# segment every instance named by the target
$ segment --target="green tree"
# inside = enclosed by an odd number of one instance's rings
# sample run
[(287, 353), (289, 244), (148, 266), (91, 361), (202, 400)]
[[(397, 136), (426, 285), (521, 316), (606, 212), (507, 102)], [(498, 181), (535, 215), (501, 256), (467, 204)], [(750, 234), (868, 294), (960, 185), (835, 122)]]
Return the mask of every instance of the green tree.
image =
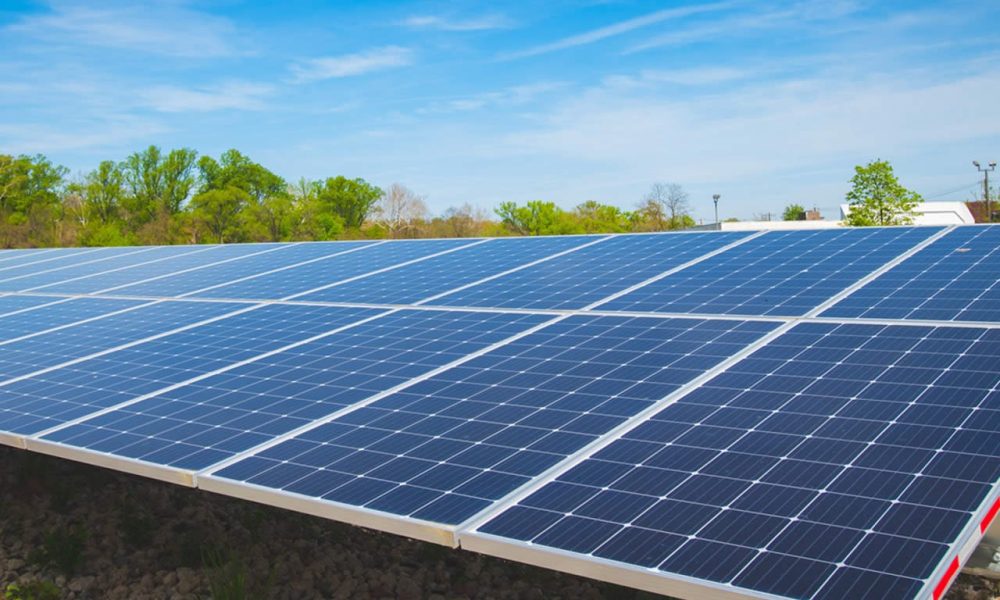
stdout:
[(899, 184), (891, 165), (886, 161), (876, 160), (863, 167), (855, 166), (855, 174), (851, 180), (852, 187), (846, 196), (850, 206), (850, 211), (845, 220), (849, 226), (873, 226), (900, 225), (912, 223), (913, 208), (923, 200), (920, 195), (907, 189)]
[(22, 155), (16, 157), (9, 155), (0, 155), (0, 246), (5, 247), (50, 245), (58, 243), (57, 225), (61, 214), (61, 198), (67, 169), (53, 164), (43, 155), (30, 156)]
[(784, 210), (782, 218), (785, 221), (797, 221), (806, 219), (806, 210), (802, 205), (793, 203), (787, 206)]
[(579, 225), (585, 233), (618, 233), (630, 231), (634, 214), (609, 204), (602, 204), (596, 201), (590, 200), (575, 207), (573, 214)]
[(84, 215), (86, 221), (96, 221), (103, 225), (116, 220), (119, 216), (119, 212), (125, 193), (123, 172), (115, 162), (108, 160), (100, 163), (97, 169), (87, 174), (82, 190)]
[(360, 228), (376, 204), (383, 196), (384, 191), (360, 178), (350, 179), (341, 176), (326, 179), (316, 193), (316, 197), (321, 207), (340, 218), (344, 226), (348, 228)]
[(550, 235), (580, 233), (582, 229), (575, 221), (570, 213), (563, 210), (552, 202), (538, 201), (528, 201), (525, 206), (520, 206), (513, 202), (503, 202), (495, 210), (496, 214), (500, 217), (504, 226), (510, 231), (518, 235)]
[(192, 198), (191, 203), (195, 219), (221, 244), (238, 236), (238, 228), (241, 212), (251, 200), (249, 194), (236, 186), (230, 186), (223, 189), (214, 189), (202, 192)]
[(179, 213), (195, 185), (194, 165), (197, 153), (189, 149), (174, 149), (164, 156), (159, 147), (152, 145), (145, 150), (130, 154), (120, 165), (127, 193), (122, 203), (126, 211), (130, 228), (136, 230), (160, 216), (169, 217)]

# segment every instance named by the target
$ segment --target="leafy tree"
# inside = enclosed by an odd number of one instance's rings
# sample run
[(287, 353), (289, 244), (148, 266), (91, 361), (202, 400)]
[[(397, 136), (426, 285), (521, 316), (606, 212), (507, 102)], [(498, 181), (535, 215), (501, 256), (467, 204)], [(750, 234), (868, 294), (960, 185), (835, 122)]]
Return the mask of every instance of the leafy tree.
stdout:
[(223, 243), (227, 240), (237, 236), (238, 232), (237, 227), (240, 221), (240, 213), (251, 199), (248, 193), (236, 186), (230, 186), (223, 189), (214, 189), (202, 192), (192, 198), (191, 203), (196, 220), (207, 229), (218, 243)]
[(581, 229), (570, 214), (558, 207), (553, 202), (535, 201), (529, 201), (522, 207), (513, 202), (502, 202), (495, 211), (497, 215), (501, 217), (503, 225), (509, 230), (519, 235), (547, 235), (581, 233)]
[(122, 203), (127, 212), (128, 220), (131, 227), (136, 229), (156, 218), (158, 214), (173, 215), (178, 213), (194, 187), (194, 165), (197, 154), (191, 149), (174, 149), (164, 156), (159, 147), (152, 145), (145, 150), (130, 154), (120, 165), (127, 191)]
[(349, 179), (341, 176), (326, 179), (317, 191), (316, 197), (322, 207), (339, 217), (346, 228), (360, 228), (376, 204), (383, 197), (383, 191), (379, 188), (368, 183), (363, 178)]
[(789, 204), (784, 210), (782, 217), (783, 221), (797, 221), (806, 219), (806, 210), (801, 204)]
[(64, 178), (68, 171), (63, 167), (54, 165), (44, 156), (21, 156), (0, 155), (0, 245), (7, 247), (30, 245), (50, 245), (58, 241), (56, 224), (61, 215), (61, 196), (63, 189)]
[(230, 187), (238, 188), (246, 192), (254, 203), (260, 203), (269, 197), (287, 193), (285, 180), (236, 150), (232, 149), (223, 152), (218, 161), (205, 155), (197, 162), (202, 179), (202, 185), (198, 192), (224, 189)]
[(84, 216), (87, 221), (96, 221), (103, 225), (115, 221), (119, 216), (122, 201), (125, 195), (124, 183), (125, 179), (124, 174), (119, 166), (115, 162), (108, 160), (100, 163), (97, 169), (87, 175), (82, 191)]
[(633, 224), (633, 214), (612, 205), (602, 204), (596, 201), (591, 200), (578, 205), (574, 210), (574, 216), (585, 233), (619, 233), (629, 231)]
[(855, 166), (855, 175), (851, 178), (852, 189), (845, 195), (850, 205), (850, 211), (845, 220), (849, 226), (872, 226), (899, 225), (912, 223), (912, 209), (923, 200), (920, 195), (907, 189), (899, 184), (891, 166), (887, 161), (876, 160), (863, 167)]

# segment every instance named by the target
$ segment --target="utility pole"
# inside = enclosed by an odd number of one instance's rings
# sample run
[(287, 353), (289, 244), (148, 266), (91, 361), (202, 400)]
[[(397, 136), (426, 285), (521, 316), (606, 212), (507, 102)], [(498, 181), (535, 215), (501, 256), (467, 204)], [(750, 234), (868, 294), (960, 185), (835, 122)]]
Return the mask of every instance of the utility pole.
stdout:
[(715, 210), (715, 221), (717, 228), (721, 230), (721, 225), (719, 225), (718, 208), (718, 203), (720, 198), (720, 194), (713, 194), (713, 198)]
[(992, 223), (992, 214), (991, 203), (989, 193), (989, 173), (994, 170), (997, 164), (996, 161), (990, 161), (987, 168), (983, 168), (978, 161), (973, 160), (973, 164), (977, 169), (980, 172), (984, 173), (984, 198), (986, 209), (986, 223)]

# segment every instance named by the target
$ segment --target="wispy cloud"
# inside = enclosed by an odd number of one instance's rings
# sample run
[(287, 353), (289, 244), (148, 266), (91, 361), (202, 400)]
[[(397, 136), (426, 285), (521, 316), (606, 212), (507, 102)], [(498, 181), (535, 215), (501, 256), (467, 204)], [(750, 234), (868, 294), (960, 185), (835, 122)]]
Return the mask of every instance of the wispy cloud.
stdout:
[(565, 88), (570, 84), (566, 82), (552, 81), (513, 86), (501, 90), (486, 92), (435, 102), (428, 107), (419, 111), (425, 113), (438, 113), (471, 111), (489, 108), (499, 108), (524, 105), (533, 102), (546, 95)]
[(53, 2), (46, 13), (27, 17), (7, 27), (8, 32), (24, 35), (53, 44), (81, 44), (85, 46), (124, 49), (138, 52), (180, 57), (217, 57), (238, 53), (232, 42), (236, 32), (235, 28), (229, 20), (206, 13), (189, 9), (179, 4), (170, 2), (128, 6), (89, 6), (83, 3)]
[(199, 88), (186, 88), (175, 86), (155, 86), (140, 93), (144, 104), (160, 112), (202, 112), (231, 109), (246, 110), (259, 110), (265, 108), (264, 98), (273, 92), (272, 86), (246, 82), (230, 82), (215, 87)]
[(687, 6), (661, 10), (566, 38), (550, 43), (501, 55), (501, 59), (514, 59), (535, 56), (589, 44), (663, 22), (687, 17), (700, 14), (719, 11), (731, 6), (734, 2), (719, 2), (708, 4)]
[(414, 55), (412, 49), (396, 46), (387, 46), (362, 52), (337, 56), (314, 58), (292, 65), (291, 69), (295, 82), (301, 83), (320, 80), (361, 75), (371, 72), (406, 66), (413, 63)]
[(851, 0), (812, 3), (808, 2), (797, 3), (789, 7), (767, 8), (746, 14), (720, 19), (704, 24), (663, 32), (627, 49), (626, 54), (656, 48), (689, 44), (720, 39), (723, 36), (755, 34), (761, 31), (782, 27), (792, 27), (799, 29), (814, 22), (831, 20), (844, 18), (858, 10), (857, 4)]
[(638, 75), (618, 75), (610, 76), (604, 79), (605, 84), (610, 87), (631, 87), (661, 84), (670, 84), (693, 87), (726, 84), (748, 79), (760, 74), (757, 70), (727, 67), (719, 67), (707, 66), (696, 68), (669, 70), (641, 70)]
[(413, 29), (420, 29), (459, 32), (481, 31), (507, 28), (512, 26), (512, 21), (506, 16), (499, 14), (490, 14), (477, 17), (461, 19), (456, 19), (438, 15), (414, 15), (401, 22), (403, 26)]

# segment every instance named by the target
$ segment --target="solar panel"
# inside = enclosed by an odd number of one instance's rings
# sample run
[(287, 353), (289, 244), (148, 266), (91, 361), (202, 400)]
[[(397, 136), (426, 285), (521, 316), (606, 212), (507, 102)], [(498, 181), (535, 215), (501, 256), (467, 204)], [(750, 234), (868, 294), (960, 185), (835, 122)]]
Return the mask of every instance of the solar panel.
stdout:
[(397, 311), (307, 343), (224, 370), (207, 377), (47, 435), (45, 439), (107, 453), (190, 470), (205, 467), (393, 387), (515, 334), (545, 319), (536, 315), (423, 311)]
[(810, 323), (797, 326), (610, 443), (480, 527), (478, 532), (497, 540), (572, 553), (576, 558), (641, 568), (659, 580), (658, 591), (669, 594), (677, 577), (704, 580), (705, 588), (802, 598), (903, 598), (931, 587), (931, 577), (955, 554), (952, 545), (969, 523), (995, 501), (994, 485), (1000, 472), (1000, 406), (999, 329)]
[(0, 251), (0, 443), (588, 576), (681, 597), (939, 598), (1000, 507), (1000, 335), (996, 261), (1000, 227), (919, 227), (446, 240), (413, 240), (186, 247)]
[(73, 254), (77, 255), (88, 252), (93, 252), (96, 248), (79, 248), (71, 250), (66, 250), (50, 248), (42, 249), (9, 249), (0, 251), (0, 271), (9, 267), (29, 263), (36, 263), (44, 261), (51, 257), (62, 256), (64, 252), (68, 255)]
[(178, 272), (224, 261), (230, 261), (289, 248), (289, 245), (265, 244), (240, 244), (232, 245), (208, 246), (202, 251), (168, 255), (159, 259), (125, 266), (115, 269), (89, 274), (74, 274), (71, 278), (56, 282), (34, 286), (29, 290), (49, 293), (76, 294), (92, 294), (111, 288), (145, 279), (165, 276)]
[(65, 302), (64, 298), (45, 296), (11, 295), (6, 295), (0, 294), (0, 317), (11, 315), (15, 315), (27, 310), (55, 302)]
[[(110, 303), (107, 307), (115, 309), (89, 321), (77, 323), (54, 330), (48, 329), (0, 343), (0, 385), (11, 379), (87, 356), (152, 336), (157, 335), (210, 318), (217, 317), (243, 307), (229, 303), (209, 302), (169, 302), (137, 303), (112, 300), (99, 300)], [(6, 319), (0, 319), (0, 332), (4, 327)]]
[(255, 357), (261, 354), (379, 313), (373, 310), (324, 307), (260, 305), (244, 312), (74, 364), (70, 366), (13, 382), (0, 388), (0, 429), (19, 435), (33, 434), (107, 408)]
[(496, 239), (453, 253), (443, 255), (410, 265), (302, 296), (305, 301), (358, 302), (393, 304), (414, 303), (434, 295), (450, 291), (460, 286), (590, 243), (601, 241), (603, 237), (549, 237)]
[(952, 231), (829, 309), (822, 316), (885, 319), (920, 319), (950, 321), (970, 321), (997, 322), (1000, 318), (1000, 227), (962, 227)]
[(48, 296), (15, 296), (8, 299), (30, 301), (22, 304), (3, 302), (8, 298), (0, 298), (0, 306), (8, 306), (13, 310), (0, 316), (0, 343), (28, 336), (36, 336), (42, 332), (64, 327), (140, 305), (141, 301), (131, 300), (75, 298), (64, 298)]
[[(103, 256), (113, 255), (113, 249), (103, 248), (74, 248), (70, 249), (48, 249), (40, 251), (28, 250), (7, 250), (10, 254), (7, 259), (0, 263), (0, 278), (6, 278), (9, 272), (13, 275), (29, 271), (22, 267), (34, 266), (37, 271), (43, 268), (55, 268), (75, 261), (82, 262)], [(132, 247), (132, 251), (138, 250)]]
[(324, 261), (340, 254), (356, 251), (373, 244), (369, 242), (336, 242), (303, 244), (275, 245), (270, 249), (247, 256), (204, 264), (194, 268), (156, 276), (146, 276), (128, 281), (106, 281), (107, 286), (95, 293), (155, 297), (182, 297), (204, 290), (215, 289), (227, 284), (263, 276), (274, 271), (303, 267), (314, 262)]
[(138, 249), (118, 249), (114, 252), (102, 253), (99, 258), (87, 255), (76, 261), (70, 256), (65, 263), (60, 262), (60, 267), (50, 263), (39, 268), (35, 265), (20, 268), (0, 273), (0, 291), (22, 291), (87, 275), (104, 272), (160, 260), (165, 260), (186, 254), (204, 252), (208, 248), (188, 246), (167, 246)]
[(801, 316), (942, 229), (926, 227), (897, 227), (891, 228), (773, 231), (602, 305), (603, 310), (644, 311), (681, 313)]
[(747, 237), (746, 232), (728, 233), (697, 233), (682, 235), (664, 235), (660, 234), (625, 236), (618, 236), (478, 285), (454, 292), (432, 301), (434, 305), (462, 306), (487, 306), (511, 308), (579, 309), (622, 290)]
[(457, 525), (682, 386), (776, 327), (774, 322), (574, 316), (557, 322), (303, 433), (215, 473), (215, 477), (250, 483), (329, 503), (354, 506), (443, 525)]
[(244, 299), (275, 299), (291, 297), (314, 291), (318, 286), (329, 286), (385, 269), (393, 268), (412, 261), (422, 260), (439, 253), (448, 252), (482, 241), (465, 239), (443, 239), (439, 240), (399, 241), (377, 244), (359, 251), (341, 254), (330, 259), (297, 266), (257, 276), (252, 275), (244, 279), (196, 292), (192, 297)]

